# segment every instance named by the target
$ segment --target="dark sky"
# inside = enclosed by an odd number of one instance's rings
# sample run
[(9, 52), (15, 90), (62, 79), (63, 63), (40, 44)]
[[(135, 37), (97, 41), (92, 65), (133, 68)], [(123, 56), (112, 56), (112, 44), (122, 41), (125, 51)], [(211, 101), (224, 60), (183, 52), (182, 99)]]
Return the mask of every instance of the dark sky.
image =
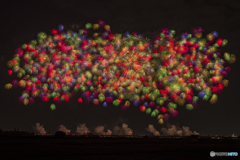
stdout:
[[(98, 0), (94, 1), (90, 0), (83, 1), (79, 0), (70, 0), (28, 1), (14, 1), (6, 0), (1, 2), (0, 7), (0, 35), (1, 41), (0, 45), (1, 51), (0, 61), (1, 73), (0, 84), (1, 88), (0, 105), (0, 129), (7, 130), (13, 130), (13, 128), (17, 128), (21, 130), (33, 131), (32, 126), (39, 122), (46, 129), (47, 133), (55, 133), (59, 125), (63, 124), (74, 133), (78, 124), (85, 124), (94, 134), (93, 129), (98, 126), (105, 126), (106, 132), (109, 128), (111, 131), (115, 125), (121, 126), (124, 122), (132, 129), (134, 134), (147, 134), (146, 129), (150, 123), (159, 131), (168, 125), (174, 125), (178, 127), (189, 126), (191, 131), (196, 131), (201, 134), (206, 135), (240, 135), (240, 107), (239, 103), (240, 95), (239, 62), (238, 64), (239, 46), (240, 8), (238, 1), (214, 0), (178, 0), (132, 1), (134, 0), (108, 1), (101, 2)], [(47, 103), (37, 100), (35, 104), (31, 106), (25, 106), (18, 103), (18, 98), (23, 90), (21, 88), (6, 90), (3, 86), (12, 81), (13, 77), (8, 76), (7, 71), (7, 62), (14, 57), (14, 50), (23, 44), (37, 38), (38, 32), (45, 32), (50, 35), (52, 29), (57, 27), (59, 24), (63, 24), (66, 29), (72, 29), (76, 31), (81, 28), (87, 23), (96, 23), (100, 18), (111, 26), (113, 33), (136, 32), (142, 33), (146, 37), (152, 38), (159, 33), (162, 28), (167, 28), (175, 30), (177, 36), (183, 32), (188, 31), (193, 27), (201, 27), (205, 30), (205, 34), (209, 33), (213, 31), (217, 31), (220, 37), (228, 40), (229, 44), (221, 49), (221, 53), (228, 52), (236, 55), (237, 60), (234, 64), (230, 65), (232, 69), (229, 75), (225, 78), (229, 80), (229, 86), (223, 90), (217, 103), (212, 105), (208, 102), (200, 101), (196, 110), (188, 111), (184, 108), (180, 108), (179, 114), (176, 118), (172, 118), (166, 123), (161, 125), (157, 123), (157, 119), (139, 111), (138, 107), (131, 107), (126, 111), (122, 111), (120, 107), (110, 106), (106, 108), (100, 106), (80, 104), (76, 102), (80, 95), (73, 97), (70, 102), (66, 102), (59, 106), (53, 112), (49, 107), (51, 103)]]

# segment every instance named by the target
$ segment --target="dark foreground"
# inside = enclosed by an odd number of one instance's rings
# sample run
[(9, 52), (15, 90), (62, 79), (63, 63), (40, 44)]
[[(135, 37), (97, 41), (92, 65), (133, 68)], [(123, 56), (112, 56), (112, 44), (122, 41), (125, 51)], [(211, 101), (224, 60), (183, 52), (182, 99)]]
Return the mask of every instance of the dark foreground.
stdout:
[[(100, 159), (117, 159), (121, 160), (126, 159), (145, 159), (150, 160), (154, 159), (158, 160), (173, 159), (212, 159), (210, 156), (210, 151), (221, 152), (236, 152), (240, 153), (240, 140), (198, 139), (172, 139), (166, 138), (162, 139), (156, 138), (89, 138), (71, 138), (41, 137), (0, 137), (0, 159), (21, 159), (28, 160), (42, 159), (46, 160), (55, 159), (59, 160), (64, 159), (68, 160), (71, 159), (93, 159), (91, 160)], [(213, 157), (219, 159), (239, 159), (239, 156), (235, 157)]]

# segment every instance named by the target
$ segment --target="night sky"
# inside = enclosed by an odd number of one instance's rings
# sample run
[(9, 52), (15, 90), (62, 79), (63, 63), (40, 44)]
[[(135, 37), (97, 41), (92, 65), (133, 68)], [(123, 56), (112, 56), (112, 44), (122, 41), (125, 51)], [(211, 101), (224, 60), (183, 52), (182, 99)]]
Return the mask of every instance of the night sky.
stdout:
[[(116, 126), (121, 127), (124, 122), (131, 128), (134, 134), (149, 134), (146, 129), (150, 123), (162, 134), (161, 129), (170, 127), (174, 125), (178, 128), (185, 126), (189, 127), (191, 131), (195, 131), (202, 135), (240, 135), (240, 107), (239, 102), (240, 96), (239, 92), (240, 88), (239, 67), (239, 45), (240, 3), (232, 3), (239, 1), (213, 0), (176, 0), (135, 1), (131, 0), (111, 1), (104, 1), (104, 2), (89, 0), (84, 1), (78, 0), (71, 0), (67, 1), (61, 0), (37, 1), (18, 1), (2, 0), (0, 4), (0, 14), (1, 22), (0, 29), (1, 47), (0, 58), (0, 84), (1, 88), (0, 105), (0, 129), (5, 131), (17, 128), (22, 131), (34, 131), (33, 127), (38, 123), (44, 126), (47, 133), (54, 134), (58, 129), (59, 125), (64, 125), (74, 134), (78, 125), (85, 123), (87, 128), (93, 133), (96, 126), (105, 126), (105, 131), (112, 130)], [(220, 37), (228, 40), (227, 46), (221, 48), (221, 53), (227, 52), (231, 54), (235, 54), (237, 59), (235, 63), (230, 65), (232, 70), (226, 78), (229, 80), (229, 84), (219, 96), (218, 102), (213, 105), (200, 99), (197, 110), (187, 111), (184, 107), (178, 107), (179, 113), (177, 117), (169, 119), (165, 124), (161, 125), (157, 122), (157, 118), (140, 112), (138, 107), (131, 106), (128, 110), (122, 111), (121, 107), (109, 106), (105, 108), (102, 106), (80, 104), (76, 101), (80, 97), (79, 93), (68, 102), (63, 102), (54, 112), (50, 108), (51, 102), (43, 102), (37, 97), (35, 104), (26, 106), (19, 104), (18, 99), (23, 90), (22, 88), (12, 89), (8, 90), (4, 88), (5, 84), (10, 83), (14, 78), (14, 76), (8, 76), (7, 69), (8, 71), (7, 63), (15, 54), (14, 50), (23, 44), (37, 38), (38, 32), (44, 32), (49, 35), (52, 29), (57, 28), (59, 24), (63, 24), (66, 30), (70, 29), (76, 31), (84, 27), (85, 23), (95, 23), (100, 19), (110, 25), (113, 33), (138, 32), (151, 39), (160, 33), (161, 28), (168, 28), (176, 31), (176, 36), (178, 36), (183, 32), (189, 31), (193, 27), (202, 27), (205, 32), (204, 36), (213, 31), (217, 31)]]

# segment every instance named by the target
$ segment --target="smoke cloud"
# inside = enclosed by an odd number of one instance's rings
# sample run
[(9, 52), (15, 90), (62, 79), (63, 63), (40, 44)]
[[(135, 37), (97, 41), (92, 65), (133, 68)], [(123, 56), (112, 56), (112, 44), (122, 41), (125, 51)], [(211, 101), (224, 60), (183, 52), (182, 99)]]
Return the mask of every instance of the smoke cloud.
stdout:
[(153, 133), (153, 135), (158, 136), (161, 134), (155, 129), (153, 125), (149, 124), (149, 127), (145, 129), (148, 130), (146, 131)]
[(98, 126), (95, 128), (95, 132), (101, 135), (110, 135), (113, 133), (111, 132), (113, 131), (109, 130), (106, 132), (104, 132), (104, 126)]
[(63, 132), (67, 134), (65, 135), (69, 135), (70, 134), (70, 130), (67, 129), (64, 125), (60, 125), (58, 130)]
[(194, 135), (198, 135), (200, 134), (195, 131), (193, 132), (189, 130), (189, 127), (182, 126), (184, 127), (182, 127), (183, 131), (183, 134), (186, 136)]
[(178, 128), (174, 125), (171, 126), (167, 128), (169, 129), (165, 128), (162, 128), (161, 131), (162, 131), (164, 135), (173, 136), (177, 136), (175, 135), (182, 136), (187, 136), (194, 135), (198, 135), (200, 134), (195, 131), (193, 132), (189, 130), (189, 127), (187, 127), (183, 126), (182, 128), (178, 129), (176, 129)]
[(115, 126), (113, 130), (113, 133), (116, 135), (132, 135), (133, 134), (132, 129), (130, 129), (126, 123), (123, 123), (122, 126), (122, 128), (118, 127), (120, 126)]
[(174, 136), (175, 135), (179, 135), (177, 133), (178, 131), (175, 125), (172, 125), (172, 126), (167, 129), (168, 128), (162, 128), (161, 131), (162, 131), (164, 135)]
[(111, 129), (110, 131), (109, 129), (106, 133), (105, 131), (106, 135), (111, 135), (112, 133)]
[(82, 135), (83, 134), (88, 134), (90, 132), (88, 128), (86, 127), (85, 122), (84, 124), (80, 124), (77, 128), (76, 132)]
[(45, 129), (42, 124), (41, 126), (40, 123), (36, 123), (36, 126), (32, 128), (36, 131), (36, 132), (42, 135), (45, 135), (46, 133)]

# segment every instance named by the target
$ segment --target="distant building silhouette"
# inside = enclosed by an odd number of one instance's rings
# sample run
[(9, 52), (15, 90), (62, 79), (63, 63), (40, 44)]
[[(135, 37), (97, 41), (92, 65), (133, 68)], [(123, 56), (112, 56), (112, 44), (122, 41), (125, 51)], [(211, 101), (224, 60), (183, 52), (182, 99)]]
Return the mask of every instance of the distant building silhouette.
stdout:
[(3, 134), (3, 130), (0, 129), (0, 136), (4, 135)]
[(54, 136), (55, 137), (65, 137), (66, 135), (66, 133), (61, 131), (57, 131)]
[(1, 133), (0, 134), (0, 135), (5, 136), (34, 136), (34, 133), (33, 132), (21, 131), (5, 131)]
[(192, 135), (188, 137), (195, 139), (196, 137), (196, 139), (200, 137), (199, 135)]

